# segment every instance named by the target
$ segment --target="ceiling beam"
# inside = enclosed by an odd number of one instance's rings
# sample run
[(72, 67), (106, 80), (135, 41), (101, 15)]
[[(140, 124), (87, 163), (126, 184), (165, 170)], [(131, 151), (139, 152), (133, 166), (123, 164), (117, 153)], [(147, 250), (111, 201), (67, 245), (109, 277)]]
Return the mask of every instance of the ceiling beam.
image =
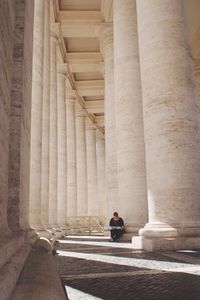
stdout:
[[(85, 107), (87, 111), (89, 114), (102, 113), (104, 112), (104, 102), (103, 100), (100, 100), (96, 101), (91, 101), (85, 102)], [(99, 117), (95, 117), (95, 119), (97, 118)]]
[(85, 81), (77, 81), (75, 82), (75, 86), (80, 96), (104, 96), (104, 80), (91, 80), (87, 81), (87, 80)]
[(59, 11), (58, 16), (58, 18), (61, 23), (64, 22), (68, 23), (69, 24), (74, 24), (78, 23), (87, 24), (100, 24), (104, 19), (102, 13), (99, 11), (76, 11), (67, 10), (63, 11)]
[(103, 73), (104, 67), (103, 68), (103, 63), (99, 63), (85, 62), (70, 62), (70, 68), (73, 73), (84, 73), (88, 72), (93, 73)]
[(98, 38), (100, 29), (99, 25), (77, 24), (75, 24), (61, 23), (61, 28), (63, 37), (68, 38), (74, 37), (75, 38)]

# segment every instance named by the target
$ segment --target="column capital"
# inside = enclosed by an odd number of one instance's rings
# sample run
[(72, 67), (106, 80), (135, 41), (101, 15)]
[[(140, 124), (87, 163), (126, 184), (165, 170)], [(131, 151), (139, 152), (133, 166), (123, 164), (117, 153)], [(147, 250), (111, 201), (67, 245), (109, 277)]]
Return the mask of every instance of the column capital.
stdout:
[(91, 119), (87, 118), (86, 118), (85, 122), (86, 130), (96, 130), (96, 125)]
[(63, 63), (61, 64), (57, 64), (57, 71), (58, 75), (60, 75), (66, 78), (70, 75), (68, 68), (68, 64), (67, 63)]
[(105, 55), (105, 51), (106, 47), (111, 46), (113, 43), (113, 23), (109, 22), (105, 22), (107, 23), (101, 23), (100, 26), (100, 48), (103, 55), (103, 56)]
[(111, 22), (113, 18), (113, 0), (102, 0), (101, 3), (101, 11), (103, 15), (106, 22), (109, 21), (107, 22)]
[(96, 139), (99, 140), (105, 140), (105, 136), (104, 135), (102, 131), (101, 133), (101, 131), (97, 129), (96, 132)]
[(83, 110), (77, 110), (76, 112), (76, 116), (79, 117), (86, 117), (87, 115), (86, 111), (84, 110), (86, 109), (81, 109)]
[(68, 89), (66, 91), (66, 100), (67, 102), (71, 102), (75, 103), (75, 102), (77, 98), (76, 90), (74, 90), (70, 89), (72, 90)]

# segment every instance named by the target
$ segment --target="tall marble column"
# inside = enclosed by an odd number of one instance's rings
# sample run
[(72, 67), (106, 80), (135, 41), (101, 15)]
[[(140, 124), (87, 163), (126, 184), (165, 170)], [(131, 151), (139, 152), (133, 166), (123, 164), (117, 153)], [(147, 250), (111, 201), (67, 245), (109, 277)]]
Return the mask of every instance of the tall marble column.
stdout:
[(29, 201), (30, 221), (30, 225), (34, 228), (39, 230), (42, 229), (41, 220), (41, 166), (42, 150), (41, 146), (42, 142), (42, 113), (43, 91), (43, 68), (44, 46), (44, 14), (45, 4), (44, 0), (36, 0), (34, 3), (34, 18), (33, 49), (33, 62), (32, 85), (32, 96), (31, 119), (31, 139), (30, 162), (30, 196)]
[(147, 178), (148, 188), (149, 222), (141, 231), (143, 247), (148, 250), (154, 250), (188, 248), (200, 248), (200, 203), (199, 199), (200, 191), (200, 154), (199, 147), (200, 139), (196, 95), (192, 62), (183, 8), (183, 1), (179, 0), (152, 1), (140, 0), (137, 3), (139, 41), (143, 98), (144, 125), (146, 148)]
[(77, 216), (87, 216), (88, 209), (87, 200), (87, 165), (86, 146), (86, 142), (85, 121), (85, 114), (84, 110), (79, 107), (77, 109), (78, 103), (76, 106), (76, 145), (77, 167)]
[(76, 95), (74, 89), (73, 91), (68, 88), (67, 87), (66, 94), (66, 123), (67, 145), (67, 216), (69, 217), (73, 217), (77, 216), (77, 188), (76, 167), (76, 132), (75, 107)]
[(67, 155), (66, 132), (66, 80), (67, 68), (66, 64), (61, 64), (63, 65), (58, 65), (57, 84), (57, 101), (58, 123), (58, 163), (57, 186), (57, 223), (62, 227), (64, 227), (67, 215)]
[(96, 148), (96, 128), (92, 122), (88, 119), (86, 122), (86, 139), (87, 159), (87, 178), (88, 198), (88, 216), (98, 216), (98, 207), (97, 186), (97, 169)]
[(49, 222), (52, 228), (57, 224), (57, 160), (58, 156), (57, 149), (57, 66), (56, 55), (58, 40), (56, 33), (52, 30), (50, 33), (50, 132), (49, 155)]
[(113, 32), (113, 28), (111, 23), (102, 23), (101, 26), (101, 34), (100, 38), (101, 44), (101, 52), (103, 53), (105, 65), (105, 72), (104, 76), (105, 84), (104, 110), (105, 118), (105, 155), (106, 189), (106, 196), (107, 208), (106, 210), (107, 224), (110, 219), (114, 211), (120, 211), (118, 200), (118, 187), (117, 164), (116, 139), (116, 131), (115, 108), (114, 85), (114, 69)]
[(97, 167), (97, 186), (98, 206), (98, 215), (102, 217), (105, 217), (107, 214), (106, 192), (105, 185), (105, 139), (104, 134), (96, 130), (96, 147)]
[(49, 0), (45, 0), (44, 31), (44, 50), (43, 73), (43, 92), (42, 115), (42, 154), (41, 177), (41, 220), (44, 227), (47, 228), (49, 227), (49, 150), (50, 128), (50, 5)]
[(114, 30), (114, 75), (115, 97), (116, 119), (117, 149), (118, 179), (119, 201), (119, 212), (123, 217), (125, 221), (127, 231), (137, 233), (139, 228), (147, 221), (147, 203), (146, 180), (145, 155), (144, 136), (143, 122), (142, 101), (139, 60), (138, 43), (137, 28), (136, 5), (135, 0), (114, 0), (113, 14)]

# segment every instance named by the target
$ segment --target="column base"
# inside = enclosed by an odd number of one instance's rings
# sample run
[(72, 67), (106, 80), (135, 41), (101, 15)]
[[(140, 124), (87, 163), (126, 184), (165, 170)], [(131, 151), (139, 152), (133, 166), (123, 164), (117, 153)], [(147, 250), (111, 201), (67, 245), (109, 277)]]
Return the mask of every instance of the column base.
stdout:
[(132, 244), (134, 249), (137, 249), (144, 250), (152, 252), (153, 251), (160, 251), (181, 250), (191, 250), (200, 249), (200, 237), (176, 237), (168, 238), (170, 237), (163, 238), (165, 237), (155, 238), (149, 238), (141, 236), (135, 236), (133, 237), (132, 238)]

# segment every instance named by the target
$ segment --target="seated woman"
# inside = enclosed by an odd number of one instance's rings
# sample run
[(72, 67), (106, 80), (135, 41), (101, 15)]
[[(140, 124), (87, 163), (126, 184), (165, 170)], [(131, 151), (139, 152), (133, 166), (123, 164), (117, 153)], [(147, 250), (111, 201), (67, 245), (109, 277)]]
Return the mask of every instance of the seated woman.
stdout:
[(124, 231), (124, 222), (122, 218), (120, 217), (119, 216), (117, 212), (114, 212), (109, 224), (111, 229), (110, 232), (111, 230), (111, 241), (115, 242), (117, 240), (121, 237)]

